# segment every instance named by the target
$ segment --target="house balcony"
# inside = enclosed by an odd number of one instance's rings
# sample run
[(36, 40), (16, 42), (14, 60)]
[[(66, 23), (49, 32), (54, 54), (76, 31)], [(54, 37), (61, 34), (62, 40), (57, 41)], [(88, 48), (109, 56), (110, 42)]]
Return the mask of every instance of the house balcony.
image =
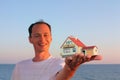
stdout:
[(74, 44), (70, 44), (68, 45), (64, 45), (63, 48), (74, 48), (76, 46)]

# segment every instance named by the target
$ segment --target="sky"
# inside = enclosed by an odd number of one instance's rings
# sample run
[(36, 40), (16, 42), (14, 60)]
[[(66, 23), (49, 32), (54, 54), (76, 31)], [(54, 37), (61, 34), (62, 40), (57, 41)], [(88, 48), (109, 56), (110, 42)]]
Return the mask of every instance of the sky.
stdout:
[(90, 46), (95, 45), (97, 46), (99, 50), (99, 54), (103, 56), (103, 59), (100, 61), (93, 61), (88, 63), (95, 64), (120, 64), (120, 54), (119, 50), (120, 44), (120, 36), (119, 38), (120, 32), (120, 0), (0, 0), (0, 64), (4, 64), (8, 63), (9, 64), (13, 64), (26, 59), (33, 58), (34, 56), (34, 50), (32, 44), (29, 43), (28, 36), (28, 27), (33, 23), (40, 20), (43, 20), (49, 23), (52, 27), (52, 35), (53, 39), (51, 44), (50, 51), (51, 54), (56, 57), (60, 57), (60, 47), (65, 40), (68, 36), (72, 35), (76, 37), (81, 40), (84, 44)]

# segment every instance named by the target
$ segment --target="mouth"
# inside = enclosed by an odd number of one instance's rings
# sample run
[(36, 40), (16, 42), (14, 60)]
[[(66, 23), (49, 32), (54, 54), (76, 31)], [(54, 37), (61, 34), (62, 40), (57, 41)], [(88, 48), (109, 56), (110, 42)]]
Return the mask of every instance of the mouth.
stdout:
[(39, 46), (46, 46), (48, 44), (44, 43), (38, 43)]

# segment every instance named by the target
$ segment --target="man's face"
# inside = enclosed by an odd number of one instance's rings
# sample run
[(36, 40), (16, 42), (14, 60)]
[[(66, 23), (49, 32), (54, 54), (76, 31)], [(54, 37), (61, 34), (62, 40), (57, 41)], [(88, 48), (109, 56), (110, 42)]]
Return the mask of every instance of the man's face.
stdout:
[(29, 41), (33, 44), (34, 48), (37, 53), (45, 51), (48, 52), (50, 45), (50, 44), (52, 40), (51, 31), (50, 33), (49, 27), (45, 24), (37, 24), (33, 26), (32, 30), (31, 37), (29, 37)]

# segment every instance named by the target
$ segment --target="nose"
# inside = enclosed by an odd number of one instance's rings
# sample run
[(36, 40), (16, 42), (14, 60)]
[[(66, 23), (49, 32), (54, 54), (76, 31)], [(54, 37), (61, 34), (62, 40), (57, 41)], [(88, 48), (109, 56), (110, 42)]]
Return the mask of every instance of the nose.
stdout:
[(39, 41), (44, 42), (45, 40), (45, 39), (44, 35), (42, 35), (39, 37)]

